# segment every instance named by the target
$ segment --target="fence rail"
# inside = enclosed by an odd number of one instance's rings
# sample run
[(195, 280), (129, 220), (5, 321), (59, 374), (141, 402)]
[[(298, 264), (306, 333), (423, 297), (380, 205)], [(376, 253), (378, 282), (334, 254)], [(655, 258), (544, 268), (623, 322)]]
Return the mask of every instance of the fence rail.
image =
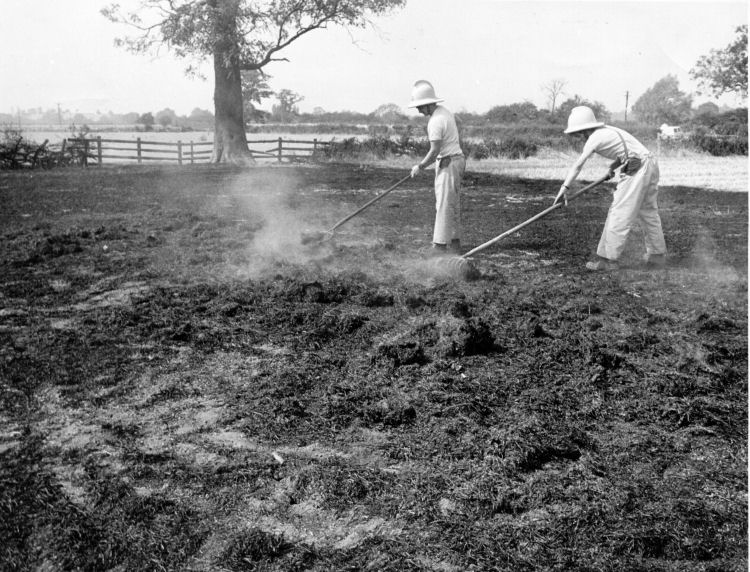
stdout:
[[(213, 154), (213, 142), (178, 141), (174, 142), (139, 139), (106, 139), (99, 137), (92, 138), (66, 138), (62, 144), (64, 150), (66, 146), (79, 148), (83, 166), (102, 165), (105, 161), (122, 163), (134, 161), (138, 163), (149, 161), (176, 162), (180, 165), (187, 164), (204, 163), (210, 161)], [(249, 146), (275, 144), (269, 148), (249, 148), (251, 153), (255, 159), (273, 160), (279, 162), (309, 160), (332, 142), (319, 140), (284, 139), (280, 137), (273, 139), (250, 141)]]

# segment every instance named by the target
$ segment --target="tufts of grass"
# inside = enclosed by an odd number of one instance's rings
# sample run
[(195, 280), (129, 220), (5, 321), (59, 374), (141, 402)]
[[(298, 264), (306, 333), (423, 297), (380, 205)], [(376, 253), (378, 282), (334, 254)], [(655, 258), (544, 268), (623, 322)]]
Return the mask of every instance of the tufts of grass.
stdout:
[(239, 532), (232, 537), (217, 559), (216, 564), (234, 572), (246, 571), (263, 569), (263, 565), (267, 565), (279, 559), (293, 551), (294, 546), (285, 540), (284, 536), (266, 532), (257, 528), (252, 528), (246, 531)]
[(359, 467), (344, 460), (333, 457), (314, 464), (304, 469), (299, 473), (295, 482), (294, 493), (295, 499), (299, 501), (308, 498), (320, 499), (322, 506), (334, 510), (338, 510), (361, 505), (372, 505), (375, 499), (380, 499), (394, 483), (394, 476), (374, 468)]
[(398, 572), (427, 572), (435, 569), (429, 562), (424, 559), (416, 557), (408, 542), (382, 538), (376, 536), (367, 539), (354, 550), (323, 550), (320, 554), (320, 569), (352, 572), (359, 571)]
[(4, 539), (0, 557), (0, 568), (8, 571), (36, 569), (40, 566), (52, 566), (56, 569), (93, 571), (121, 567), (128, 570), (178, 570), (196, 552), (208, 533), (208, 529), (197, 512), (177, 502), (158, 497), (141, 496), (120, 479), (99, 473), (92, 468), (87, 480), (89, 503), (82, 505), (70, 499), (56, 477), (44, 463), (43, 438), (37, 434), (26, 438), (21, 447), (5, 453), (0, 473), (0, 535)]

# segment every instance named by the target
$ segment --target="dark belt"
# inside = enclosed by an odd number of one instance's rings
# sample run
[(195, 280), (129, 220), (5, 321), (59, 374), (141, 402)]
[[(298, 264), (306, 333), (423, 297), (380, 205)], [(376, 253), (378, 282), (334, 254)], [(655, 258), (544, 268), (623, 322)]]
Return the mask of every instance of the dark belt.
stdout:
[(461, 154), (455, 154), (447, 156), (442, 157), (437, 160), (438, 164), (438, 168), (445, 168), (450, 165), (453, 158), (464, 158), (464, 156), (461, 152)]

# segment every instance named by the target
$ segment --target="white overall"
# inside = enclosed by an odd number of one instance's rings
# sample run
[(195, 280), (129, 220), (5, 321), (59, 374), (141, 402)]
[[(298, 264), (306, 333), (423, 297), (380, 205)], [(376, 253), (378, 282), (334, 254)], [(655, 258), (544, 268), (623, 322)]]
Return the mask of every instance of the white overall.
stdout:
[(440, 161), (436, 161), (435, 189), (436, 211), (432, 243), (449, 245), (452, 240), (461, 240), (461, 220), (460, 191), (462, 179), (465, 171), (466, 161), (464, 155), (455, 155), (450, 158), (450, 164), (440, 169)]
[[(427, 127), (427, 134), (430, 142), (440, 141), (439, 155), (435, 165), (435, 180), (434, 184), (436, 204), (436, 213), (433, 234), (433, 243), (438, 244), (449, 245), (452, 240), (461, 240), (460, 188), (465, 169), (466, 161), (461, 149), (458, 128), (453, 115), (449, 110), (439, 104), (430, 117)], [(440, 167), (442, 158), (444, 167)]]
[(632, 175), (620, 174), (620, 179), (613, 195), (613, 201), (609, 209), (603, 232), (598, 245), (597, 254), (601, 257), (613, 260), (618, 260), (624, 248), (628, 234), (635, 223), (639, 222), (644, 232), (647, 255), (667, 253), (657, 202), (659, 174), (658, 161), (648, 153), (642, 157), (642, 167)]

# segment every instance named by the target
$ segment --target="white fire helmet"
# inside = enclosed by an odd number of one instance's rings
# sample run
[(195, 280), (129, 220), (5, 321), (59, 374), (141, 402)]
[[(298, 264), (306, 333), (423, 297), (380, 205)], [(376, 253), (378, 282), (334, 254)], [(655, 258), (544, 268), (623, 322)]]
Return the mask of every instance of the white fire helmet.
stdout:
[(568, 134), (599, 127), (604, 126), (604, 122), (598, 122), (592, 109), (587, 106), (577, 106), (572, 109), (568, 119), (568, 126), (563, 133)]
[(411, 101), (408, 107), (414, 108), (433, 103), (438, 103), (444, 101), (442, 98), (437, 98), (433, 87), (431, 83), (425, 80), (418, 80), (413, 86), (411, 94)]

